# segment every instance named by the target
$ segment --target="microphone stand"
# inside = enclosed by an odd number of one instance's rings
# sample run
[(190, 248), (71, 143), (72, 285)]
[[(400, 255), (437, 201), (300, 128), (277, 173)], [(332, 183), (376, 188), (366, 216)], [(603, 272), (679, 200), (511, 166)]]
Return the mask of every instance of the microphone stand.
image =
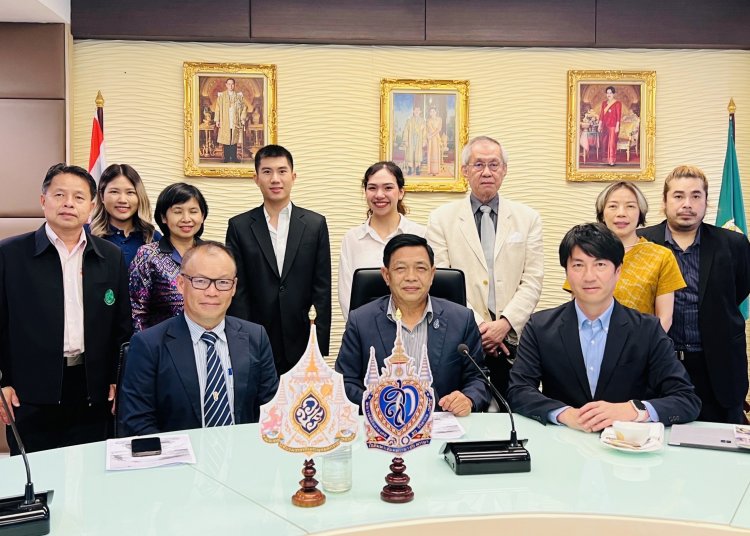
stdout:
[(530, 454), (524, 446), (527, 440), (518, 440), (512, 412), (510, 407), (505, 399), (495, 387), (482, 369), (469, 353), (468, 345), (460, 344), (457, 349), (458, 353), (467, 357), (480, 373), (484, 381), (498, 401), (507, 409), (511, 422), (511, 429), (510, 440), (492, 440), (486, 441), (452, 442), (446, 443), (440, 450), (445, 460), (457, 475), (472, 474), (484, 474), (530, 472)]
[(499, 391), (494, 385), (484, 371), (470, 354), (467, 345), (463, 344), (460, 344), (457, 349), (459, 353), (466, 356), (480, 373), (484, 382), (490, 389), (497, 402), (503, 405), (506, 409), (510, 418), (511, 424), (510, 442), (509, 445), (515, 447), (524, 445), (519, 445), (512, 411), (508, 403)]
[[(0, 398), (5, 412), (10, 420), (10, 425), (20, 452), (24, 462), (27, 479), (23, 496), (0, 498), (0, 533), (6, 527), (14, 536), (33, 536), (49, 534), (50, 530), (50, 512), (48, 504), (52, 497), (52, 491), (47, 491), (36, 494), (34, 490), (28, 458), (14, 419), (4, 393), (0, 386)], [(0, 370), (0, 380), (3, 374)]]

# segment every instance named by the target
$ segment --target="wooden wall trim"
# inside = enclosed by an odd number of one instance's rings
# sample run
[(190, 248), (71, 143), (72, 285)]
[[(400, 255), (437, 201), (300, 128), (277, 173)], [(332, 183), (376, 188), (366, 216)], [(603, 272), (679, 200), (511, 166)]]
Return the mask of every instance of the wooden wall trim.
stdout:
[(327, 0), (321, 3), (302, 0), (131, 0), (127, 2), (103, 2), (99, 0), (71, 0), (71, 31), (75, 39), (107, 39), (341, 44), (494, 46), (606, 47), (623, 48), (695, 48), (750, 49), (750, 2), (746, 0), (576, 0)]

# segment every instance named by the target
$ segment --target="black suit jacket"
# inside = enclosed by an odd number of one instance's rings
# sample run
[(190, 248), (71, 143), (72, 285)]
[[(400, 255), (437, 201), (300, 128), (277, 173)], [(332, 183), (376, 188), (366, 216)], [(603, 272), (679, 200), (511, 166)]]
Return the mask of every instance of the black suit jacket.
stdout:
[(579, 339), (578, 323), (574, 302), (571, 301), (558, 307), (533, 314), (521, 337), (516, 360), (510, 372), (509, 401), (512, 410), (546, 424), (549, 412), (564, 406), (579, 408), (588, 402), (599, 400), (615, 403), (636, 399), (650, 402), (665, 425), (689, 422), (698, 417), (701, 404), (683, 366), (676, 357), (671, 341), (664, 332), (657, 317), (646, 315), (625, 307), (616, 302), (611, 317), (603, 359), (595, 393), (591, 395)]
[[(490, 403), (489, 391), (476, 368), (468, 359), (457, 352), (457, 346), (462, 343), (468, 345), (470, 354), (481, 364), (483, 360), (481, 337), (472, 312), (467, 308), (439, 298), (431, 297), (433, 310), (433, 321), (428, 327), (427, 347), (436, 400), (456, 390), (460, 391), (473, 401), (472, 411), (484, 411)], [(379, 372), (384, 365), (384, 359), (392, 353), (396, 332), (396, 325), (386, 317), (389, 295), (357, 308), (350, 313), (335, 367), (344, 377), (346, 393), (349, 400), (361, 407), (370, 348), (374, 346)], [(420, 356), (411, 356), (418, 360)]]
[[(750, 243), (743, 234), (703, 223), (700, 228), (699, 293), (699, 328), (711, 383), (715, 397), (724, 407), (735, 407), (742, 404), (748, 392), (748, 367), (746, 350), (745, 321), (738, 308), (750, 292)], [(639, 230), (638, 234), (655, 243), (665, 245), (666, 220), (658, 225)]]
[[(4, 374), (2, 384), (14, 387), (22, 404), (55, 404), (60, 403), (64, 362), (63, 353), (64, 327), (64, 295), (60, 257), (42, 225), (37, 231), (9, 238), (0, 243), (0, 338), (2, 346), (0, 353), (0, 368)], [(132, 327), (127, 272), (120, 249), (107, 241), (87, 234), (87, 244), (84, 249), (82, 271), (84, 322), (85, 364), (89, 400), (94, 403), (106, 402), (109, 384), (115, 383), (119, 346), (130, 338)], [(109, 290), (114, 300), (105, 299)]]
[(319, 347), (323, 355), (328, 355), (331, 323), (331, 262), (328, 230), (325, 218), (319, 214), (296, 206), (292, 207), (283, 271), (279, 273), (262, 205), (250, 211), (231, 218), (228, 225), (226, 244), (234, 253), (238, 271), (238, 285), (228, 314), (263, 325), (268, 333), (279, 373), (285, 372), (299, 360), (305, 350), (309, 336), (309, 322), (308, 313), (311, 305), (315, 305), (317, 313), (316, 326)]
[[(120, 435), (140, 435), (202, 427), (201, 393), (198, 378), (192, 340), (184, 315), (180, 314), (133, 336), (123, 374), (120, 394), (118, 419)], [(234, 387), (234, 423), (239, 424), (258, 422), (260, 406), (271, 400), (279, 386), (267, 334), (261, 326), (232, 317), (225, 317), (225, 330), (231, 362)]]

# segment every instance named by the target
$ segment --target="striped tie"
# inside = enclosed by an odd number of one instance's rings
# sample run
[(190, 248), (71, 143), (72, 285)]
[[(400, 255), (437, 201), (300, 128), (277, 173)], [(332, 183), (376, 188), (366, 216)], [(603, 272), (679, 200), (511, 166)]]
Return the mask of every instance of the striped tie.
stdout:
[(233, 421), (229, 405), (226, 382), (222, 365), (215, 347), (217, 335), (209, 330), (200, 335), (206, 346), (207, 374), (206, 386), (204, 396), (204, 409), (205, 427), (223, 426), (233, 424)]

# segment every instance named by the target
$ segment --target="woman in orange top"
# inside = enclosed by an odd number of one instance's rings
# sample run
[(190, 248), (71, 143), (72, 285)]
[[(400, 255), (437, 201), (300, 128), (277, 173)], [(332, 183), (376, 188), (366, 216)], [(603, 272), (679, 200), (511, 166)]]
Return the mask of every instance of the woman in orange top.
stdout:
[[(625, 249), (625, 255), (614, 294), (615, 299), (623, 305), (637, 310), (642, 313), (658, 316), (664, 330), (668, 331), (672, 323), (674, 304), (674, 292), (686, 286), (678, 265), (672, 251), (636, 235), (636, 228), (645, 224), (645, 219), (648, 209), (647, 201), (638, 187), (631, 183), (622, 181), (610, 185), (599, 194), (595, 203), (597, 220), (604, 224), (618, 236)], [(567, 280), (563, 288), (570, 291)]]
[(606, 88), (607, 99), (601, 104), (599, 131), (604, 133), (604, 143), (608, 165), (615, 166), (617, 141), (619, 133), (622, 110), (622, 106), (621, 102), (614, 99), (616, 91), (613, 85)]

